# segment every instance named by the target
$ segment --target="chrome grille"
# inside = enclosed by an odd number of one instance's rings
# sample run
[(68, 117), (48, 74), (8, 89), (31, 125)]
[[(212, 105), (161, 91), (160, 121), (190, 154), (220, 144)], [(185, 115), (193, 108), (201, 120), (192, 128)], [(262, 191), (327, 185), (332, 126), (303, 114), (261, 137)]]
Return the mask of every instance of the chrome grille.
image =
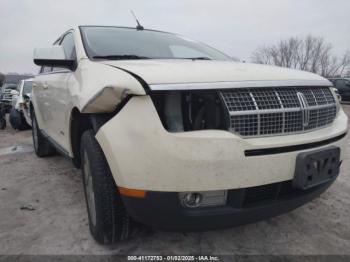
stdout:
[(288, 134), (307, 131), (326, 126), (332, 123), (336, 117), (337, 107), (336, 102), (333, 95), (328, 87), (283, 87), (279, 88), (244, 88), (224, 90), (219, 92), (230, 115), (230, 130), (233, 132), (245, 137), (272, 135)]

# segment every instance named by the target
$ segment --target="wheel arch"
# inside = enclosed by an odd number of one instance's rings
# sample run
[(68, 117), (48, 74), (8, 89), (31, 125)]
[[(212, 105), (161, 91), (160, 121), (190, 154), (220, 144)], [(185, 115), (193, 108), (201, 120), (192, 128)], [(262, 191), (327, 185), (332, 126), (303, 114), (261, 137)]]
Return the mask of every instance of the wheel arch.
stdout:
[(85, 114), (81, 113), (79, 109), (75, 107), (71, 110), (69, 124), (69, 136), (73, 163), (75, 167), (80, 168), (81, 161), (80, 160), (80, 140), (83, 133), (85, 131), (92, 128), (92, 127), (89, 114)]
[(75, 167), (80, 168), (81, 164), (80, 149), (81, 142), (81, 138), (83, 134), (86, 130), (92, 129), (94, 132), (96, 134), (101, 126), (112, 118), (117, 112), (109, 113), (83, 113), (76, 107), (74, 107), (71, 112), (70, 116), (69, 127), (69, 136), (73, 163)]

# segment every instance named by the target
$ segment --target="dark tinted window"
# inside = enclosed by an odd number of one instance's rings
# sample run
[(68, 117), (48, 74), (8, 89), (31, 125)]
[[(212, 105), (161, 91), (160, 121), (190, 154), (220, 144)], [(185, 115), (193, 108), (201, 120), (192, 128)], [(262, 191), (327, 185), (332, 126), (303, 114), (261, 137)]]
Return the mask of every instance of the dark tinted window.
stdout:
[(346, 79), (345, 81), (345, 85), (348, 89), (350, 86), (350, 80)]
[(346, 87), (345, 82), (346, 81), (342, 79), (338, 79), (337, 81), (336, 79), (336, 86), (335, 84), (336, 88), (341, 89), (345, 88)]

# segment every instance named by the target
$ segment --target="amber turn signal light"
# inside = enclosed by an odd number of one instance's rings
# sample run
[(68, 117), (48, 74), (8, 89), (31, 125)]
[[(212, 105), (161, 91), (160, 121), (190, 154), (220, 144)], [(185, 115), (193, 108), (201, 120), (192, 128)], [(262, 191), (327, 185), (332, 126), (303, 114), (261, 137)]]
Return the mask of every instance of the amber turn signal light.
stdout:
[(142, 190), (131, 189), (122, 187), (118, 187), (120, 194), (125, 196), (132, 197), (141, 198), (145, 198), (146, 196), (146, 191)]

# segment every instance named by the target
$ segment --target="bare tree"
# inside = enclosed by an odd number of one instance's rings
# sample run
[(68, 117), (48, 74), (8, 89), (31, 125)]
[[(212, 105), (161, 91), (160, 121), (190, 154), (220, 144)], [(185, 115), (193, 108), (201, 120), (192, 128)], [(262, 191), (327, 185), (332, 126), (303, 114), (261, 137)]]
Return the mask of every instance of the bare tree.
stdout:
[(350, 51), (346, 52), (343, 57), (339, 58), (332, 54), (332, 45), (323, 39), (325, 38), (309, 35), (304, 38), (292, 37), (286, 40), (282, 40), (275, 45), (258, 47), (252, 54), (252, 61), (256, 63), (268, 64), (297, 69), (308, 71), (319, 74), (326, 77), (342, 76), (346, 74), (350, 73)]
[(341, 65), (339, 69), (340, 74), (341, 76), (350, 77), (350, 51), (347, 51), (343, 57), (341, 63), (340, 63)]
[(345, 77), (349, 77), (350, 79), (350, 67), (348, 67), (346, 72), (344, 74)]

